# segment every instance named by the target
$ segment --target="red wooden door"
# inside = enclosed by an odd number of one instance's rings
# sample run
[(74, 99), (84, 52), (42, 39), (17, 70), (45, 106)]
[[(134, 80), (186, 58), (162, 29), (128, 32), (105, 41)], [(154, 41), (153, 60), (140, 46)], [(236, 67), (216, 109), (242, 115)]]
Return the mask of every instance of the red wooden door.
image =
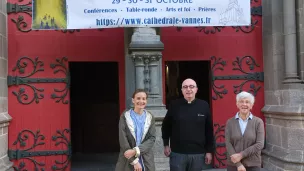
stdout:
[(43, 171), (60, 170), (70, 170), (71, 166), (71, 153), (70, 106), (70, 85), (69, 62), (88, 61), (113, 61), (118, 63), (119, 72), (119, 97), (120, 105), (119, 110), (121, 111), (125, 108), (124, 95), (124, 48), (123, 29), (89, 30), (49, 31), (31, 31), (31, 0), (8, 0), (8, 40), (9, 44), (8, 55), (8, 100), (9, 98), (8, 110), (13, 119), (9, 126), (9, 154), (10, 160), (14, 162), (14, 166), (15, 170)]
[[(204, 77), (203, 84), (209, 84), (210, 89), (200, 89), (197, 91), (209, 91), (210, 95), (208, 101), (209, 101), (213, 116), (214, 132), (215, 143), (216, 149), (214, 153), (214, 162), (213, 166), (217, 168), (224, 168), (226, 161), (226, 151), (224, 141), (224, 134), (225, 124), (227, 120), (235, 115), (237, 111), (236, 104), (236, 94), (243, 90), (251, 92), (255, 95), (256, 101), (253, 110), (253, 114), (264, 119), (261, 110), (264, 105), (263, 72), (262, 43), (262, 39), (261, 0), (251, 0), (251, 12), (252, 22), (251, 26), (245, 27), (210, 27), (188, 28), (161, 28), (162, 40), (165, 46), (163, 56), (164, 66), (169, 61), (208, 61), (210, 65), (209, 73), (210, 77)], [(194, 72), (200, 72), (203, 68), (195, 68), (187, 67), (196, 71)], [(207, 87), (204, 85), (202, 87)]]

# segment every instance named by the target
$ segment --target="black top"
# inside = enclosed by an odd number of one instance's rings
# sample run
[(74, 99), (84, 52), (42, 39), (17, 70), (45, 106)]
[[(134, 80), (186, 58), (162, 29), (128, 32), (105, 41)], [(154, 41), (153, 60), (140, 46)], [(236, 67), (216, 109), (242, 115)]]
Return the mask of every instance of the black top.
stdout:
[(172, 152), (187, 154), (213, 153), (213, 136), (212, 117), (210, 111), (209, 105), (205, 100), (196, 99), (189, 103), (183, 98), (174, 101), (170, 104), (166, 115), (163, 121), (162, 126), (162, 135), (163, 141), (165, 146), (169, 145), (169, 139)]

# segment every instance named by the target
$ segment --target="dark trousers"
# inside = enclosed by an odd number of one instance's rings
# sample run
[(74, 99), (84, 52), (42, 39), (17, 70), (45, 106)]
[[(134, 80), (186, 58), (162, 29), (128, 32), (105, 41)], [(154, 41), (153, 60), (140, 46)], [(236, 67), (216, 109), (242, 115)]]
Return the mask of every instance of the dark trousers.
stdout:
[[(246, 171), (260, 171), (260, 167), (245, 167), (246, 169)], [(237, 171), (237, 167), (233, 166), (227, 166), (227, 171)]]
[(205, 154), (183, 154), (171, 152), (170, 157), (170, 171), (201, 171), (204, 167), (206, 165), (205, 162)]

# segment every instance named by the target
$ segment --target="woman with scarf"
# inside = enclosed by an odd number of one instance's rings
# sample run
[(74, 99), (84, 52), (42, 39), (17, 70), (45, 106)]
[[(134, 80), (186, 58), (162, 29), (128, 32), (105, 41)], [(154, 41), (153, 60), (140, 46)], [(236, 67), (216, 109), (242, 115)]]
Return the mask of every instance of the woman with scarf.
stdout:
[(116, 165), (115, 171), (155, 171), (155, 168), (153, 148), (155, 141), (155, 121), (154, 117), (150, 112), (145, 109), (147, 102), (147, 94), (143, 89), (138, 89), (133, 93), (132, 100), (135, 108), (124, 111), (120, 118), (119, 125), (119, 135), (120, 151), (117, 164)]

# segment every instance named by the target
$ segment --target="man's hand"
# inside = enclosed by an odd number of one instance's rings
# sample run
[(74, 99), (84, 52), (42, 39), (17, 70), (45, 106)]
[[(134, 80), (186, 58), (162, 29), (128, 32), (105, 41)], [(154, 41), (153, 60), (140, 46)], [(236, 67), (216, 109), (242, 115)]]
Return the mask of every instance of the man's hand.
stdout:
[(134, 156), (135, 156), (136, 152), (135, 150), (131, 149), (127, 150), (124, 154), (125, 158), (129, 159)]
[(169, 156), (171, 153), (171, 148), (169, 146), (165, 146), (164, 148), (164, 152), (165, 156), (169, 157)]
[(210, 153), (206, 153), (205, 160), (206, 165), (207, 164), (211, 164), (212, 158), (212, 154)]
[(142, 168), (139, 162), (137, 162), (134, 166), (134, 171), (142, 171)]
[(239, 165), (241, 166), (237, 167), (237, 171), (246, 171), (246, 169), (243, 165)]
[(240, 162), (242, 158), (242, 157), (241, 153), (237, 153), (230, 156), (232, 162), (235, 163)]

